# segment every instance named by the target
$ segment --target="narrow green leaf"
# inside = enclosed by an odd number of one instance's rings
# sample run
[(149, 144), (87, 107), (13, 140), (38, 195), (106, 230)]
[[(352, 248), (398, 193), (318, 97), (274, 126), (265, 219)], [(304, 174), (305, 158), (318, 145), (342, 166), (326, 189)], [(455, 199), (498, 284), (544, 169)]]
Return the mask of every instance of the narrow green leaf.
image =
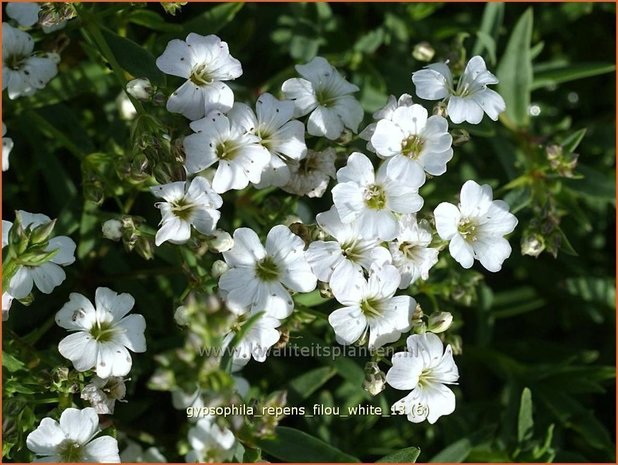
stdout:
[(223, 3), (208, 10), (204, 13), (184, 23), (183, 28), (186, 34), (193, 32), (194, 33), (205, 35), (216, 33), (233, 20), (236, 15), (243, 7), (245, 3)]
[(358, 463), (359, 459), (343, 452), (315, 437), (296, 429), (280, 426), (275, 429), (276, 438), (258, 441), (258, 446), (262, 448), (264, 452), (280, 460), (288, 462), (351, 462)]
[(564, 181), (565, 185), (570, 188), (579, 195), (583, 194), (603, 200), (614, 205), (616, 196), (616, 187), (615, 172), (604, 173), (580, 162), (577, 164), (577, 172), (584, 177), (581, 179), (569, 179)]
[(319, 290), (316, 290), (309, 293), (299, 294), (294, 297), (294, 301), (303, 306), (308, 307), (312, 307), (317, 306), (329, 301), (330, 299), (323, 298), (320, 294)]
[(530, 102), (530, 90), (533, 78), (530, 48), (533, 24), (533, 11), (530, 7), (519, 19), (512, 32), (496, 73), (500, 81), (498, 88), (506, 103), (506, 116), (519, 127), (527, 126), (529, 121), (528, 109)]
[(470, 439), (464, 438), (453, 443), (434, 456), (429, 462), (463, 462), (468, 456), (472, 450), (472, 445)]
[(289, 387), (302, 399), (306, 399), (316, 391), (335, 375), (338, 372), (332, 367), (319, 367), (301, 375), (294, 379), (289, 383)]
[(9, 353), (2, 351), (2, 365), (7, 371), (12, 373), (21, 370), (25, 368), (25, 364), (19, 360)]
[(137, 25), (145, 27), (154, 31), (167, 32), (182, 32), (182, 26), (166, 22), (164, 18), (154, 11), (142, 9), (138, 9), (130, 12), (127, 20)]
[(532, 438), (533, 434), (533, 428), (534, 424), (533, 420), (531, 390), (527, 387), (522, 390), (518, 419), (518, 433), (517, 437), (520, 444)]
[(376, 463), (415, 463), (419, 456), (421, 451), (420, 447), (409, 447), (394, 452), (387, 455), (376, 461)]
[(565, 280), (566, 291), (571, 295), (577, 296), (587, 302), (599, 303), (613, 309), (615, 308), (616, 292), (616, 284), (615, 279), (609, 278), (585, 277), (576, 277)]
[(571, 153), (575, 151), (583, 139), (588, 129), (584, 128), (570, 134), (562, 140), (561, 144), (566, 151)]
[(220, 365), (221, 369), (227, 372), (231, 371), (233, 359), (233, 354), (235, 349), (241, 341), (244, 336), (251, 328), (262, 316), (265, 312), (259, 312), (252, 316), (244, 323), (239, 331), (235, 333), (223, 354), (221, 360)]
[[(473, 49), (472, 56), (481, 55), (484, 50), (488, 50), (491, 65), (494, 65), (496, 61), (495, 53), (495, 49), (500, 29), (502, 25), (504, 16), (505, 4), (503, 3), (488, 3), (485, 7), (480, 28), (477, 34), (477, 40)], [(491, 52), (488, 48), (489, 43), (487, 38), (491, 39), (494, 48), (493, 57)]]
[(541, 70), (535, 73), (534, 80), (531, 86), (531, 90), (535, 90), (544, 87), (557, 85), (561, 83), (577, 80), (609, 73), (614, 72), (617, 67), (611, 63), (578, 63), (571, 65), (560, 65), (555, 68), (550, 68)]

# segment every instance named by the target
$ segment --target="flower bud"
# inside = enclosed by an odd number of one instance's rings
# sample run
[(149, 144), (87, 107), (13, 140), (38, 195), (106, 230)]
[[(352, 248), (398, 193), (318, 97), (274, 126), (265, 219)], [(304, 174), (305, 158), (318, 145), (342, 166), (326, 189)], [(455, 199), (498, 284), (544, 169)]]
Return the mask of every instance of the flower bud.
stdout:
[(131, 101), (123, 91), (122, 93), (117, 96), (116, 103), (121, 119), (128, 121), (133, 120), (137, 115), (137, 111)]
[(427, 330), (434, 333), (440, 333), (445, 331), (451, 326), (453, 319), (453, 315), (449, 312), (436, 312), (429, 316)]
[(217, 253), (221, 253), (230, 250), (234, 245), (234, 241), (232, 237), (228, 232), (218, 229), (212, 233), (212, 236), (207, 242), (209, 249)]
[(176, 310), (174, 314), (174, 319), (176, 323), (180, 326), (186, 326), (189, 324), (188, 315), (188, 308), (185, 306), (179, 306)]
[(545, 249), (545, 241), (542, 235), (532, 232), (525, 232), (521, 240), (521, 251), (522, 255), (526, 255), (534, 257), (538, 257)]
[(225, 261), (221, 260), (216, 260), (213, 264), (211, 268), (211, 274), (214, 278), (218, 278), (224, 274), (229, 268), (229, 267)]
[(146, 78), (139, 78), (131, 80), (127, 83), (126, 88), (128, 94), (135, 98), (139, 100), (146, 101), (150, 100), (153, 93), (153, 88), (151, 82)]
[(384, 372), (382, 372), (376, 362), (367, 362), (364, 369), (365, 373), (365, 377), (362, 384), (363, 389), (371, 395), (376, 396), (385, 389), (386, 385)]
[(441, 102), (436, 103), (433, 108), (433, 115), (441, 116), (445, 118), (449, 117), (448, 116), (447, 105), (446, 103), (441, 101)]
[(105, 238), (116, 241), (120, 240), (122, 237), (122, 222), (116, 219), (111, 219), (104, 222), (102, 226), (102, 233)]
[(412, 55), (416, 60), (423, 62), (430, 62), (435, 55), (435, 50), (430, 43), (424, 41), (415, 45), (413, 50)]
[(453, 146), (460, 146), (464, 144), (470, 140), (470, 136), (469, 132), (464, 129), (457, 128), (452, 130), (451, 129), (450, 133), (452, 137), (452, 142)]
[(52, 232), (54, 228), (56, 223), (56, 219), (51, 221), (40, 225), (34, 228), (31, 233), (30, 240), (32, 244), (41, 244), (47, 241)]

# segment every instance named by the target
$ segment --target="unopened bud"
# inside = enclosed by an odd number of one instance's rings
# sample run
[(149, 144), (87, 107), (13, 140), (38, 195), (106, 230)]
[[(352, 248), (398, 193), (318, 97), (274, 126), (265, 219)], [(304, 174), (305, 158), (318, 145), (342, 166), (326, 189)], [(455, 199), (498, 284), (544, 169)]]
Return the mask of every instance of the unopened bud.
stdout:
[(334, 297), (333, 293), (331, 289), (327, 283), (320, 282), (319, 281), (318, 286), (319, 293), (321, 297), (327, 299), (331, 299)]
[(230, 250), (234, 245), (234, 241), (232, 237), (228, 232), (222, 230), (216, 229), (212, 234), (212, 236), (207, 242), (209, 249), (215, 252), (220, 253)]
[(174, 314), (174, 319), (176, 323), (180, 326), (186, 326), (189, 324), (188, 315), (188, 308), (185, 306), (179, 306), (176, 310)]
[(424, 41), (415, 45), (413, 50), (412, 55), (416, 60), (423, 62), (430, 62), (435, 55), (435, 50), (430, 43)]
[(102, 233), (105, 238), (116, 241), (120, 240), (122, 237), (122, 222), (116, 219), (111, 219), (104, 222), (102, 226)]
[(447, 118), (448, 117), (447, 104), (443, 102), (439, 102), (434, 105), (433, 110), (433, 115), (441, 116), (445, 118)]
[(218, 278), (224, 274), (229, 268), (228, 264), (225, 261), (221, 260), (216, 260), (213, 264), (211, 268), (211, 274), (214, 278)]
[(56, 219), (52, 220), (52, 221), (42, 224), (38, 226), (33, 229), (30, 237), (31, 243), (36, 244), (40, 244), (46, 242), (51, 234), (54, 228), (56, 223)]
[(385, 379), (385, 374), (380, 369), (376, 362), (367, 362), (364, 369), (365, 375), (362, 386), (364, 390), (374, 397), (384, 390), (386, 386)]
[(128, 82), (126, 86), (127, 93), (133, 97), (139, 100), (146, 101), (150, 100), (153, 93), (153, 88), (151, 82), (146, 78), (137, 78), (139, 79), (134, 79)]
[(451, 326), (453, 319), (453, 315), (449, 312), (436, 312), (429, 316), (427, 330), (434, 333), (440, 333), (445, 331)]
[(469, 132), (464, 129), (457, 128), (450, 131), (452, 138), (452, 142), (453, 146), (460, 146), (464, 144), (470, 140), (470, 136)]
[(522, 255), (526, 255), (534, 257), (538, 257), (542, 253), (545, 248), (545, 241), (542, 235), (535, 233), (525, 233), (521, 240), (521, 251)]

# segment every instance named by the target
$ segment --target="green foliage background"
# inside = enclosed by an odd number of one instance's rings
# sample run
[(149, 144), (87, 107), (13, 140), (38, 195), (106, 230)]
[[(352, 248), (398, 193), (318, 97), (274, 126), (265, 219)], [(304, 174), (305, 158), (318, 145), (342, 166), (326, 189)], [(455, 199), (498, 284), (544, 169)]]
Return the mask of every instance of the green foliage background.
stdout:
[[(68, 280), (50, 296), (39, 295), (28, 309), (15, 302), (8, 322), (3, 323), (4, 377), (4, 452), (12, 460), (29, 460), (28, 452), (17, 447), (57, 400), (45, 387), (53, 379), (48, 367), (67, 365), (55, 348), (65, 332), (53, 324), (53, 316), (73, 291), (92, 296), (98, 285), (133, 294), (147, 321), (148, 353), (134, 356), (127, 404), (118, 405), (114, 425), (133, 438), (159, 446), (169, 460), (180, 460), (175, 445), (186, 424), (185, 413), (172, 408), (169, 392), (151, 391), (146, 384), (157, 366), (152, 356), (181, 346), (184, 336), (172, 317), (189, 275), (199, 284), (201, 271), (210, 269), (168, 245), (157, 249), (151, 262), (101, 237), (100, 223), (120, 213), (143, 216), (153, 231), (160, 218), (140, 170), (146, 158), (148, 174), (155, 172), (157, 133), (143, 117), (136, 129), (119, 118), (115, 102), (122, 85), (91, 39), (93, 21), (101, 28), (124, 78), (146, 76), (169, 93), (180, 81), (160, 73), (153, 62), (171, 38), (184, 38), (190, 32), (219, 34), (243, 65), (244, 75), (232, 84), (238, 101), (252, 101), (263, 91), (277, 92), (282, 81), (296, 74), (292, 66), (322, 54), (361, 88), (359, 97), (368, 114), (383, 106), (389, 94), (414, 93), (410, 72), (425, 66), (411, 55), (415, 45), (426, 40), (436, 51), (435, 61), (448, 58), (457, 66), (474, 54), (482, 54), (501, 80), (499, 88), (509, 107), (501, 123), (468, 127), (472, 140), (456, 150), (447, 174), (422, 189), (427, 212), (440, 201), (454, 198), (467, 178), (493, 185), (496, 198), (505, 198), (520, 221), (511, 240), (514, 251), (501, 273), (493, 275), (479, 268), (465, 273), (450, 259), (433, 273), (430, 282), (415, 289), (420, 304), (454, 313), (464, 353), (456, 358), (461, 374), (456, 412), (432, 425), (413, 425), (403, 418), (357, 417), (292, 417), (281, 420), (278, 438), (260, 443), (264, 458), (274, 461), (350, 460), (371, 461), (412, 446), (391, 460), (413, 460), (421, 447), (419, 461), (615, 461), (615, 5), (610, 3), (512, 4), (189, 4), (172, 17), (157, 4), (91, 4), (61, 32), (69, 40), (56, 79), (33, 97), (3, 102), (3, 121), (15, 143), (9, 172), (3, 174), (3, 219), (12, 219), (15, 208), (58, 217), (57, 234), (68, 234), (78, 242), (78, 261), (67, 269)], [(364, 360), (269, 359), (263, 364), (252, 362), (243, 372), (257, 395), (287, 388), (289, 405), (354, 405), (367, 402), (387, 408), (404, 394), (390, 389), (372, 399), (361, 388)], [(279, 191), (260, 194), (250, 191), (226, 194), (220, 227), (229, 231), (243, 224), (264, 233), (289, 213), (312, 214), (328, 209), (332, 199), (298, 200)], [(565, 152), (580, 154), (574, 177), (568, 178), (551, 169), (544, 148), (551, 143), (563, 144)], [(144, 108), (175, 139), (189, 133), (185, 119), (150, 105)], [(317, 320), (291, 336), (297, 344), (335, 340), (327, 324)], [(518, 244), (527, 231), (541, 232), (548, 249), (537, 258), (521, 255)], [(307, 304), (326, 315), (333, 306), (318, 299)], [(530, 116), (529, 105), (538, 106), (539, 116)], [(52, 37), (43, 37), (43, 46), (52, 47)], [(363, 140), (353, 144), (363, 151)]]

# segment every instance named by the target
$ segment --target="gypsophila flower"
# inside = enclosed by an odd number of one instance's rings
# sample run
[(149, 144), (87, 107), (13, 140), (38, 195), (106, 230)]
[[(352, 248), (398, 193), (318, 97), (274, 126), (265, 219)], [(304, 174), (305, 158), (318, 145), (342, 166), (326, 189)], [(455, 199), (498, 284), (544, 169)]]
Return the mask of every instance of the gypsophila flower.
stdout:
[(396, 213), (404, 214), (417, 212), (423, 206), (423, 200), (417, 191), (424, 181), (424, 174), (419, 171), (412, 172), (410, 177), (404, 180), (398, 177), (392, 177), (387, 173), (387, 164), (382, 164), (375, 175), (373, 166), (368, 158), (362, 153), (356, 152), (350, 155), (346, 166), (337, 171), (338, 184), (332, 189), (333, 201), (342, 222), (347, 223), (358, 221), (360, 234), (366, 238), (372, 238), (387, 241), (395, 238), (398, 230)]
[(288, 163), (290, 171), (290, 177), (289, 182), (281, 188), (287, 192), (302, 196), (306, 195), (311, 198), (316, 197), (322, 197), (326, 190), (330, 179), (335, 178), (336, 174), (335, 162), (336, 158), (336, 153), (334, 149), (330, 148), (323, 151), (308, 150), (306, 156), (299, 161), (291, 160)]
[(452, 138), (448, 131), (448, 123), (445, 118), (435, 115), (429, 117), (426, 109), (420, 105), (414, 104), (409, 106), (405, 105), (397, 108), (391, 114), (389, 119), (383, 119), (378, 122), (371, 138), (371, 143), (379, 157), (388, 159), (388, 171), (394, 176), (399, 176), (403, 179), (415, 178), (413, 171), (425, 171), (432, 175), (437, 176), (446, 172), (446, 164), (453, 157)]
[(452, 75), (447, 63), (436, 63), (429, 65), (422, 70), (413, 73), (412, 78), (416, 88), (416, 94), (421, 98), (428, 100), (441, 100), (448, 101), (447, 112), (452, 122), (458, 124), (465, 121), (471, 124), (476, 124), (480, 123), (485, 112), (495, 122), (498, 118), (499, 114), (506, 110), (504, 99), (496, 92), (488, 88), (487, 85), (499, 83), (498, 79), (487, 70), (483, 57), (475, 56), (469, 60), (463, 73), (460, 77), (455, 88)]
[(139, 444), (137, 442), (130, 440), (126, 440), (127, 446), (120, 454), (120, 459), (122, 463), (167, 463), (168, 461), (156, 447), (152, 446), (145, 449)]
[(231, 268), (219, 278), (219, 288), (226, 293), (226, 302), (229, 308), (238, 313), (243, 313), (248, 309), (258, 312), (265, 311), (267, 315), (277, 318), (285, 318), (291, 314), (294, 306), (289, 290), (300, 292), (309, 292), (316, 288), (317, 281), (305, 257), (304, 242), (284, 225), (277, 225), (271, 229), (267, 236), (265, 246), (262, 245), (256, 233), (248, 228), (239, 228), (233, 233), (234, 245), (229, 251), (223, 252), (224, 259)]
[(259, 143), (259, 138), (255, 135), (247, 132), (242, 122), (227, 117), (220, 112), (216, 111), (210, 113), (204, 118), (189, 124), (195, 133), (188, 136), (184, 139), (184, 147), (186, 154), (186, 168), (189, 173), (196, 173), (218, 163), (216, 172), (212, 181), (212, 186), (215, 192), (222, 193), (232, 189), (239, 190), (245, 188), (250, 182), (256, 184), (260, 182), (262, 172), (271, 160), (271, 155), (267, 149)]
[(399, 219), (399, 231), (395, 240), (389, 243), (389, 249), (392, 256), (392, 263), (399, 270), (401, 277), (400, 288), (404, 289), (419, 279), (427, 280), (430, 268), (438, 262), (438, 249), (428, 247), (432, 239), (432, 234), (431, 229), (427, 221), (423, 220), (417, 222), (415, 215), (405, 215)]
[(499, 199), (494, 201), (491, 187), (487, 185), (480, 186), (476, 181), (469, 180), (462, 187), (458, 206), (444, 202), (438, 205), (434, 211), (436, 227), (438, 233), (442, 239), (449, 241), (449, 250), (454, 259), (465, 268), (470, 268), (476, 258), (489, 271), (495, 272), (500, 271), (503, 261), (511, 255), (511, 246), (503, 236), (512, 233), (518, 222), (517, 218), (509, 212), (509, 205)]
[(115, 401), (122, 401), (126, 394), (125, 380), (121, 377), (115, 376), (111, 376), (105, 379), (95, 376), (82, 390), (80, 395), (81, 399), (88, 401), (98, 414), (114, 414)]
[(288, 100), (280, 101), (267, 92), (257, 99), (255, 114), (247, 105), (237, 104), (228, 114), (229, 118), (238, 122), (249, 132), (258, 136), (260, 145), (267, 149), (270, 155), (270, 161), (265, 167), (257, 187), (262, 188), (272, 186), (284, 186), (290, 179), (290, 170), (286, 162), (303, 159), (307, 150), (304, 138), (304, 125), (300, 121), (292, 119), (294, 114), (294, 103)]
[(310, 244), (306, 252), (307, 260), (319, 281), (330, 283), (331, 287), (345, 287), (354, 283), (358, 274), (363, 275), (363, 269), (368, 271), (373, 263), (391, 263), (391, 256), (388, 250), (380, 245), (380, 241), (376, 239), (364, 239), (359, 232), (359, 226), (357, 222), (347, 223), (342, 223), (334, 206), (329, 211), (320, 213), (316, 217), (316, 221), (323, 230), (335, 239), (334, 241), (315, 241)]
[(416, 306), (416, 301), (410, 296), (395, 296), (400, 280), (400, 275), (396, 268), (389, 264), (372, 264), (367, 281), (362, 275), (355, 274), (355, 282), (332, 289), (335, 297), (344, 307), (336, 310), (330, 314), (328, 320), (335, 332), (337, 341), (342, 344), (352, 344), (361, 338), (369, 330), (368, 348), (373, 349), (398, 340), (402, 333), (409, 331), (411, 327), (411, 319)]
[(60, 342), (58, 348), (61, 355), (70, 360), (78, 372), (96, 368), (96, 375), (103, 379), (112, 376), (126, 376), (132, 367), (132, 360), (128, 350), (138, 353), (146, 351), (146, 342), (144, 334), (146, 324), (143, 316), (138, 314), (127, 315), (134, 305), (135, 301), (128, 293), (118, 294), (110, 289), (101, 287), (96, 290), (95, 299), (95, 306), (83, 295), (76, 293), (70, 293), (70, 299), (56, 315), (55, 320), (58, 325), (73, 332)]
[(456, 384), (459, 376), (457, 367), (454, 362), (450, 344), (443, 351), (443, 344), (439, 337), (432, 333), (410, 335), (407, 340), (407, 351), (393, 354), (392, 361), (392, 366), (387, 373), (386, 380), (389, 385), (400, 390), (411, 390), (410, 394), (396, 402), (393, 406), (393, 410), (402, 414), (406, 414), (409, 421), (419, 423), (425, 420), (432, 424), (441, 416), (451, 414), (455, 409), (455, 395), (445, 384)]
[(372, 152), (375, 152), (375, 149), (371, 143), (371, 138), (373, 135), (378, 121), (385, 119), (392, 120), (393, 111), (400, 107), (410, 106), (414, 103), (411, 96), (406, 93), (401, 95), (398, 100), (395, 96), (390, 95), (385, 106), (373, 113), (374, 122), (365, 127), (359, 134), (359, 137), (367, 141), (367, 149)]
[(347, 127), (356, 134), (359, 125), (363, 118), (363, 109), (359, 102), (351, 95), (360, 90), (357, 86), (348, 82), (339, 73), (327, 60), (321, 57), (315, 57), (308, 63), (304, 65), (296, 65), (295, 68), (302, 78), (291, 78), (283, 83), (282, 90), (286, 98), (293, 101), (295, 106), (295, 116), (300, 117), (311, 113), (307, 122), (307, 130), (310, 135), (323, 136), (331, 140), (337, 139)]
[(35, 25), (38, 21), (39, 17), (40, 5), (34, 2), (10, 2), (6, 4), (6, 15), (17, 22), (20, 26), (29, 27)]
[(190, 429), (188, 435), (189, 443), (192, 449), (186, 456), (186, 461), (190, 463), (201, 462), (223, 462), (232, 458), (234, 450), (235, 439), (234, 435), (229, 429), (220, 427), (216, 422), (213, 416), (200, 418), (195, 426)]
[(167, 103), (168, 111), (182, 114), (190, 120), (196, 120), (202, 118), (210, 112), (214, 110), (225, 112), (232, 108), (234, 101), (234, 96), (233, 92), (224, 81), (234, 80), (242, 75), (242, 68), (240, 62), (230, 55), (227, 43), (214, 35), (202, 36), (191, 32), (185, 41), (175, 39), (169, 42), (163, 54), (157, 58), (156, 63), (158, 68), (165, 73), (187, 79), (187, 81), (170, 96)]
[(2, 29), (3, 76), (2, 80), (3, 90), (8, 88), (8, 95), (10, 99), (32, 95), (38, 90), (44, 88), (49, 81), (57, 74), (57, 64), (59, 57), (55, 54), (33, 55), (34, 41), (30, 35), (3, 22)]
[[(280, 340), (280, 334), (277, 328), (281, 325), (280, 321), (276, 318), (263, 314), (257, 319), (243, 336), (239, 343), (233, 350), (232, 371), (237, 371), (247, 364), (251, 358), (259, 362), (264, 362), (269, 349)], [(224, 338), (222, 346), (227, 347), (235, 334), (231, 332)], [(240, 319), (245, 319), (245, 315), (241, 315)]]
[(38, 462), (79, 462), (120, 463), (117, 440), (110, 436), (101, 436), (95, 439), (95, 437), (100, 430), (99, 425), (99, 417), (93, 408), (86, 408), (81, 410), (74, 408), (68, 408), (62, 412), (59, 422), (48, 417), (44, 418), (36, 429), (27, 436), (26, 443), (28, 448), (39, 457), (33, 461)]
[(7, 131), (6, 127), (4, 123), (2, 123), (2, 171), (7, 171), (9, 168), (9, 156), (14, 144), (12, 139), (8, 137), (4, 137)]
[(156, 196), (164, 199), (164, 202), (158, 202), (154, 205), (161, 210), (162, 218), (154, 243), (158, 246), (167, 241), (176, 244), (182, 244), (189, 240), (191, 233), (191, 226), (204, 235), (212, 234), (221, 215), (218, 209), (222, 206), (223, 200), (212, 188), (207, 180), (199, 175), (190, 181), (185, 182), (181, 181), (163, 185), (151, 187), (151, 192)]

